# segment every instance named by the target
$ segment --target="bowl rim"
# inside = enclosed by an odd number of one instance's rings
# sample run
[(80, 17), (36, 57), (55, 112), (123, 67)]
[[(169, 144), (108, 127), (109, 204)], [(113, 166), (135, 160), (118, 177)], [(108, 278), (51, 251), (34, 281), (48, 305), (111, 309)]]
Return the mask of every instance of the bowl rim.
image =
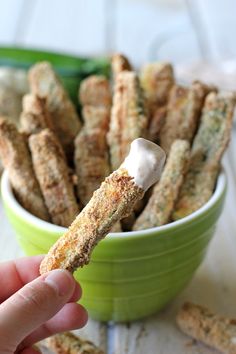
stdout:
[[(198, 210), (183, 218), (164, 225), (151, 228), (143, 230), (135, 231), (130, 231), (113, 233), (109, 233), (109, 239), (125, 239), (129, 237), (135, 238), (160, 233), (163, 231), (167, 231), (186, 224), (198, 218), (204, 214), (214, 206), (224, 193), (227, 183), (227, 179), (225, 169), (222, 167), (219, 175), (217, 179), (215, 190), (213, 194), (207, 202), (200, 208)], [(2, 175), (1, 182), (1, 193), (4, 203), (8, 205), (13, 211), (23, 219), (27, 220), (28, 223), (35, 226), (39, 229), (44, 230), (51, 233), (57, 234), (66, 232), (68, 229), (64, 227), (52, 224), (37, 217), (33, 215), (21, 206), (15, 197), (11, 187), (10, 182), (8, 175), (8, 171), (4, 170)]]

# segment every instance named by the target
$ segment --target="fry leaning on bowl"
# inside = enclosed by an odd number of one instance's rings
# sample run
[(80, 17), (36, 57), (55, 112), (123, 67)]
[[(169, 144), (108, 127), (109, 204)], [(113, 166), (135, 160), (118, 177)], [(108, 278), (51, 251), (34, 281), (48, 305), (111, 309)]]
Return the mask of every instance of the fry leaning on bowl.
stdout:
[(40, 267), (41, 274), (57, 267), (70, 270), (81, 283), (83, 290), (82, 303), (88, 310), (91, 317), (99, 320), (130, 321), (150, 315), (161, 309), (186, 286), (203, 259), (222, 209), (226, 190), (226, 177), (220, 163), (223, 154), (229, 142), (235, 101), (233, 95), (220, 93), (216, 88), (196, 81), (189, 87), (183, 87), (175, 83), (173, 67), (168, 63), (153, 63), (145, 65), (139, 73), (134, 72), (127, 58), (117, 53), (112, 59), (112, 82), (102, 76), (90, 76), (81, 83), (79, 94), (82, 120), (50, 64), (46, 62), (38, 63), (31, 68), (28, 75), (30, 92), (24, 97), (19, 130), (6, 119), (0, 118), (0, 155), (5, 169), (2, 179), (1, 192), (6, 213), (15, 231), (18, 242), (27, 255), (47, 254)]

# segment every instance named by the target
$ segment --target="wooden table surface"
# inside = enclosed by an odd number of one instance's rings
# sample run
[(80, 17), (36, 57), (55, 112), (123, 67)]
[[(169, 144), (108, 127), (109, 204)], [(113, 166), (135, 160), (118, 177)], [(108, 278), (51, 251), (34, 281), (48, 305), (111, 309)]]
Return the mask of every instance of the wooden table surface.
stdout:
[[(211, 349), (193, 343), (184, 335), (178, 330), (175, 324), (175, 318), (177, 310), (185, 300), (188, 300), (208, 306), (213, 310), (223, 314), (236, 317), (236, 259), (235, 255), (236, 245), (236, 219), (235, 215), (236, 187), (236, 155), (232, 152), (236, 150), (236, 132), (234, 130), (230, 146), (224, 158), (224, 164), (228, 179), (228, 190), (224, 210), (220, 219), (218, 225), (215, 235), (211, 243), (205, 260), (196, 273), (188, 287), (171, 303), (161, 312), (143, 320), (127, 324), (105, 324), (90, 320), (86, 327), (78, 332), (83, 336), (93, 340), (110, 354), (173, 354), (196, 354), (200, 353), (207, 354), (213, 353)], [(22, 252), (16, 242), (13, 231), (7, 220), (1, 203), (0, 208), (1, 231), (0, 242), (0, 259), (1, 261), (22, 256)]]

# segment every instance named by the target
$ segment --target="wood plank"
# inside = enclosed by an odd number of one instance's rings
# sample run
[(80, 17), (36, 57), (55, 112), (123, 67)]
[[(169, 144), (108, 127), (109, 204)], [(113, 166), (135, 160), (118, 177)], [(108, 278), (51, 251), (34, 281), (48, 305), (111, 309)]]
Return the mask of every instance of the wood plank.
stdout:
[(16, 40), (15, 36), (19, 21), (21, 13), (21, 9), (23, 5), (24, 1), (25, 0), (12, 0), (4, 1), (2, 0), (0, 3), (1, 8), (0, 13), (0, 41), (1, 45), (11, 44), (15, 44)]
[(69, 0), (71, 1), (63, 0), (60, 1), (56, 0), (34, 0), (36, 3), (30, 19), (30, 24), (25, 32), (24, 45), (52, 50), (65, 51), (81, 55), (94, 55), (103, 54), (105, 49), (105, 29), (106, 25), (105, 10), (105, 0), (92, 1), (92, 0), (85, 1)]
[(150, 51), (156, 39), (160, 34), (169, 29), (170, 24), (174, 27), (180, 25), (182, 26), (186, 23), (188, 23), (188, 18), (185, 9), (185, 2), (182, 0), (173, 3), (173, 1), (138, 1), (116, 0), (117, 5), (116, 34), (116, 46), (115, 50), (122, 52), (127, 55), (134, 64), (134, 65), (139, 66), (150, 59)]
[(186, 336), (180, 332), (176, 326), (175, 321), (176, 314), (182, 303), (187, 300), (202, 304), (207, 306), (213, 310), (223, 314), (236, 317), (235, 300), (236, 286), (235, 282), (236, 270), (235, 252), (236, 246), (235, 198), (236, 194), (235, 181), (229, 158), (229, 151), (224, 160), (228, 177), (229, 184), (227, 196), (224, 210), (219, 222), (215, 236), (212, 241), (206, 258), (196, 273), (188, 287), (170, 304), (160, 313), (143, 320), (127, 325), (121, 324), (115, 326), (113, 331), (114, 345), (114, 354), (140, 354), (147, 353), (166, 354), (171, 353), (180, 354), (184, 353), (193, 354), (209, 354), (214, 352), (212, 350), (202, 345), (194, 343)]

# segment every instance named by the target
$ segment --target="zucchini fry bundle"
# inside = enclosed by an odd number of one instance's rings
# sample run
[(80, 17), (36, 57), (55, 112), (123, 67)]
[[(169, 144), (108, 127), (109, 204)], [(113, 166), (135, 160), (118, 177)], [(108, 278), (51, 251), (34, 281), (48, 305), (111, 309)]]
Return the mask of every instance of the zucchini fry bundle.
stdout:
[(169, 94), (171, 89), (174, 84), (174, 77), (173, 68), (171, 64), (167, 63), (156, 62), (147, 64), (141, 69), (140, 76), (141, 85), (144, 91), (147, 100), (147, 104), (150, 117), (149, 125), (148, 129), (149, 133), (149, 139), (155, 142), (158, 140), (160, 131), (162, 126), (163, 126), (167, 110), (167, 105)]
[(31, 135), (29, 139), (29, 146), (31, 151), (34, 170), (53, 223), (61, 226), (68, 227), (78, 213), (79, 211), (74, 193), (73, 186), (70, 180), (68, 167), (67, 166), (65, 156), (61, 146), (53, 132), (48, 129), (44, 129), (39, 133)]
[(95, 191), (90, 201), (75, 219), (69, 229), (54, 245), (41, 263), (40, 270), (41, 274), (57, 268), (62, 268), (73, 272), (76, 268), (81, 267), (88, 263), (90, 259), (91, 253), (96, 244), (107, 235), (115, 224), (124, 217), (129, 215), (137, 201), (143, 197), (145, 191), (160, 178), (165, 158), (165, 153), (160, 147), (144, 139), (136, 139), (131, 145), (130, 153), (120, 167), (105, 179), (98, 190)]
[(135, 139), (141, 137), (145, 137), (147, 132), (148, 120), (145, 109), (143, 93), (139, 83), (138, 77), (134, 72), (124, 71), (117, 75), (115, 83), (113, 102), (111, 113), (111, 117), (110, 126), (108, 134), (108, 142), (110, 150), (111, 168), (113, 170), (117, 169), (128, 153), (131, 142)]
[(118, 74), (123, 71), (131, 71), (133, 70), (131, 65), (128, 59), (123, 55), (119, 53), (115, 54), (114, 54), (111, 59), (112, 72), (113, 80), (116, 81)]
[(173, 211), (175, 202), (184, 179), (184, 175), (187, 169), (189, 161), (190, 149), (190, 145), (188, 141), (182, 140), (176, 140), (172, 145), (165, 167), (160, 180), (154, 187), (150, 198), (145, 208), (134, 224), (133, 230), (140, 230), (163, 225), (168, 222)]
[(202, 107), (206, 96), (209, 92), (210, 88), (200, 82), (197, 81), (192, 84), (190, 88), (185, 87), (178, 85), (174, 85), (171, 90), (167, 109), (167, 113), (164, 124), (161, 130), (160, 135), (160, 145), (165, 151), (168, 154), (171, 146), (174, 140), (179, 139), (183, 139), (188, 140), (191, 144), (198, 125)]
[(34, 173), (31, 159), (26, 142), (22, 134), (19, 133), (15, 125), (4, 118), (0, 118), (0, 157), (6, 171), (7, 169), (12, 188), (19, 202), (25, 209), (34, 215), (48, 222), (50, 218), (41, 193), (40, 188)]
[(190, 160), (190, 166), (182, 187), (173, 216), (174, 221), (190, 214), (198, 209), (208, 201), (212, 194), (214, 189), (217, 176), (219, 171), (221, 158), (229, 142), (232, 125), (232, 121), (235, 102), (234, 96), (230, 94), (226, 95), (214, 93), (210, 93), (206, 98), (199, 128), (193, 142)]
[(51, 120), (51, 118), (45, 106), (45, 99), (41, 99), (33, 94), (26, 94), (23, 98), (22, 104), (23, 106), (23, 111), (20, 116), (20, 125), (22, 132), (29, 136), (29, 135), (40, 132), (43, 129), (49, 128), (53, 131), (53, 126)]
[(91, 341), (85, 340), (77, 336), (70, 332), (64, 332), (66, 333), (57, 334), (51, 337), (50, 337), (43, 342), (49, 350), (50, 350), (54, 353), (59, 354), (105, 354), (103, 350), (100, 349), (96, 346)]
[(93, 76), (81, 82), (81, 88), (82, 92), (80, 93), (81, 101), (86, 103), (82, 111), (85, 124), (75, 140), (75, 148), (74, 161), (76, 169), (76, 173), (78, 178), (77, 189), (77, 194), (84, 207), (91, 198), (93, 193), (100, 185), (105, 178), (110, 172), (108, 149), (106, 138), (110, 117), (110, 112), (111, 94), (108, 81), (105, 77), (97, 76), (99, 77)]
[(69, 158), (69, 156), (73, 150), (73, 141), (80, 129), (81, 124), (75, 108), (63, 86), (49, 62), (42, 62), (34, 65), (29, 72), (29, 83), (31, 92), (40, 98), (45, 100), (47, 109), (51, 117), (56, 134)]
[(236, 319), (225, 318), (213, 313), (203, 306), (197, 305), (187, 302), (182, 307), (177, 315), (177, 323), (182, 332), (190, 336), (196, 340), (198, 340), (222, 353), (229, 354), (236, 354)]

